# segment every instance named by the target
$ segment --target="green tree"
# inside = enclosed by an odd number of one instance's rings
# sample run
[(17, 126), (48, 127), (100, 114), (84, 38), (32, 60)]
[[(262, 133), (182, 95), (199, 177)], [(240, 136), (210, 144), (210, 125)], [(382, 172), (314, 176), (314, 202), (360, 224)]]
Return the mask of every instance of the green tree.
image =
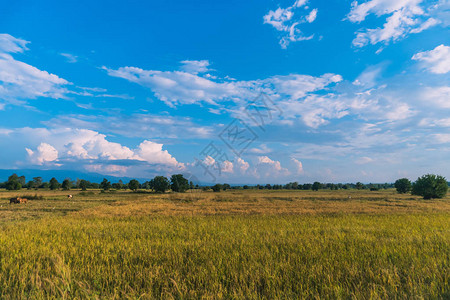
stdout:
[(83, 179), (79, 181), (79, 189), (80, 187), (82, 191), (86, 191), (89, 184), (89, 182), (85, 180), (84, 181)]
[(448, 184), (445, 178), (442, 176), (432, 174), (428, 174), (421, 177), (420, 176), (412, 186), (412, 194), (415, 195), (423, 196), (424, 199), (441, 198), (445, 197), (448, 189)]
[(68, 191), (66, 190), (70, 190), (72, 186), (72, 181), (71, 183), (70, 179), (65, 179), (63, 182), (61, 187), (63, 188), (61, 189)]
[(406, 193), (410, 191), (411, 191), (412, 187), (411, 181), (409, 179), (405, 178), (402, 178), (395, 181), (394, 186), (396, 189), (398, 193)]
[(6, 184), (6, 189), (9, 190), (19, 190), (22, 188), (22, 184), (20, 183), (19, 178), (17, 175), (18, 174), (12, 174), (11, 177), (10, 175)]
[(215, 184), (215, 185), (211, 187), (214, 193), (215, 192), (220, 192), (222, 188), (222, 185), (220, 184)]
[(170, 183), (168, 179), (166, 177), (162, 176), (156, 176), (153, 180), (153, 189), (157, 192), (161, 192), (163, 193), (170, 188)]
[(33, 188), (37, 189), (41, 187), (42, 183), (42, 177), (34, 177), (33, 180)]
[(318, 190), (323, 188), (323, 187), (322, 183), (316, 181), (316, 182), (313, 183), (311, 189), (314, 191), (318, 191)]
[(139, 188), (140, 184), (137, 180), (133, 179), (128, 183), (129, 190), (130, 189), (134, 191), (137, 191)]
[(56, 178), (53, 177), (49, 182), (49, 186), (50, 190), (55, 190), (59, 189), (60, 185)]
[(360, 182), (357, 182), (355, 186), (356, 188), (356, 189), (360, 190), (364, 188), (364, 184)]
[(110, 181), (108, 181), (105, 177), (102, 182), (100, 184), (100, 188), (106, 191), (110, 189), (111, 187), (111, 185)]
[(172, 191), (177, 192), (184, 192), (189, 189), (189, 183), (187, 179), (181, 174), (171, 175), (171, 187)]

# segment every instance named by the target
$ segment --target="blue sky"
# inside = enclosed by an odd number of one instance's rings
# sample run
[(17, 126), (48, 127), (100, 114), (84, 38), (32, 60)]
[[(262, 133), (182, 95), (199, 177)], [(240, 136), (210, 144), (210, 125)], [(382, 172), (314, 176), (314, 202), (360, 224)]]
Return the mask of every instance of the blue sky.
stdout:
[(450, 178), (450, 33), (450, 4), (448, 0), (430, 1), (414, 0), (324, 1), (47, 1), (3, 1), (0, 13), (0, 168), (73, 170), (119, 176), (146, 178), (177, 173), (192, 174), (202, 182), (255, 183), (309, 182), (317, 180), (325, 182), (389, 182), (401, 177), (414, 178), (430, 171)]

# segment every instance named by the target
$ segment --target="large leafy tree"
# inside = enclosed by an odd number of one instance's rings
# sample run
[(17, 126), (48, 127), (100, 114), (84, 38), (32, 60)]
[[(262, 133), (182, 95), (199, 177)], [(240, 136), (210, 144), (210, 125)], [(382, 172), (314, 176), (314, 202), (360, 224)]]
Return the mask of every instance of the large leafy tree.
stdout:
[(80, 187), (82, 191), (86, 191), (89, 184), (89, 182), (85, 180), (80, 180), (78, 185), (79, 187), (79, 189)]
[(6, 184), (6, 189), (9, 190), (20, 190), (22, 187), (22, 185), (17, 174), (12, 174), (11, 177), (10, 175)]
[(132, 179), (128, 184), (128, 186), (130, 190), (137, 191), (139, 188), (140, 184), (136, 179)]
[(420, 176), (413, 185), (412, 190), (412, 194), (415, 195), (423, 196), (424, 199), (441, 198), (445, 197), (448, 189), (448, 184), (445, 178), (442, 176), (431, 174)]
[(72, 181), (71, 183), (70, 179), (65, 179), (62, 184), (62, 186), (61, 186), (63, 190), (70, 190), (72, 186)]
[(49, 186), (50, 190), (54, 190), (59, 189), (60, 185), (56, 178), (53, 177), (49, 182)]
[(170, 183), (168, 179), (166, 177), (162, 176), (156, 176), (153, 180), (153, 189), (157, 192), (161, 192), (163, 193), (170, 188)]
[(311, 185), (313, 186), (311, 187), (313, 191), (318, 191), (318, 190), (323, 188), (323, 185), (319, 182), (315, 182)]
[(181, 174), (171, 175), (171, 187), (172, 191), (177, 192), (184, 192), (189, 189), (189, 183), (187, 179)]
[(398, 193), (406, 193), (410, 191), (411, 191), (412, 185), (409, 179), (405, 178), (402, 178), (395, 181), (394, 186), (395, 187)]
[(106, 191), (110, 189), (111, 187), (111, 183), (112, 182), (108, 181), (105, 177), (102, 182), (100, 184), (100, 188)]

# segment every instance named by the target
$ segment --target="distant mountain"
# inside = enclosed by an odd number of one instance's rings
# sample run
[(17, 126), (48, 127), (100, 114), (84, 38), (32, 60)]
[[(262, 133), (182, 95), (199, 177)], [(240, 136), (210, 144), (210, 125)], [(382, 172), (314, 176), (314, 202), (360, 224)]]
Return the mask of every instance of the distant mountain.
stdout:
[(80, 179), (84, 179), (93, 182), (101, 182), (105, 178), (112, 182), (116, 182), (120, 180), (127, 182), (132, 179), (136, 179), (142, 183), (150, 179), (146, 178), (139, 178), (119, 177), (104, 175), (97, 173), (86, 172), (82, 172), (70, 170), (51, 170), (29, 169), (22, 169), (18, 170), (10, 169), (0, 169), (0, 182), (7, 181), (9, 176), (15, 173), (19, 176), (25, 176), (28, 183), (34, 177), (42, 177), (43, 181), (49, 181), (53, 176), (60, 182), (69, 177), (72, 180)]

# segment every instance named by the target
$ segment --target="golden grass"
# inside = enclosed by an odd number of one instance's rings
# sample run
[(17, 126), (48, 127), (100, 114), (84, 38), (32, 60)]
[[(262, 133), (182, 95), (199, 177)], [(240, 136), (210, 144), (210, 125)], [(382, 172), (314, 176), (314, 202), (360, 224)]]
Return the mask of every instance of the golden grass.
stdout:
[(110, 193), (70, 191), (74, 198), (67, 199), (67, 192), (38, 191), (44, 200), (32, 200), (27, 204), (9, 205), (9, 197), (31, 193), (24, 191), (17, 193), (0, 191), (0, 299), (56, 298), (123, 299), (230, 299), (343, 298), (362, 299), (421, 298), (442, 299), (450, 297), (450, 197), (439, 200), (425, 200), (409, 195), (399, 195), (392, 191), (245, 191), (216, 193), (156, 194), (122, 192)]

